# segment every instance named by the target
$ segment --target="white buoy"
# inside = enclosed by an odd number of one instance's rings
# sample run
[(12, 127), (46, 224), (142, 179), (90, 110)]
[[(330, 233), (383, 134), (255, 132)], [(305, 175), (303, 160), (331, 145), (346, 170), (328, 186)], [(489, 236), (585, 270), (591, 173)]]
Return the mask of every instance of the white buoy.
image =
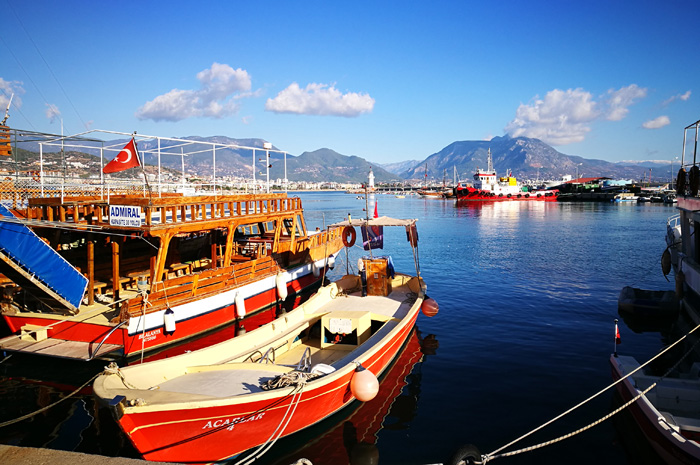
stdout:
[(236, 313), (239, 318), (243, 318), (246, 314), (245, 304), (245, 300), (243, 296), (239, 291), (236, 295), (235, 299)]
[(164, 313), (164, 321), (165, 331), (168, 333), (172, 333), (176, 330), (176, 326), (175, 313), (171, 308), (167, 308), (167, 309)]
[(350, 383), (350, 389), (353, 396), (360, 401), (365, 402), (372, 400), (377, 395), (379, 388), (379, 382), (375, 375), (358, 363), (356, 370), (353, 374)]
[(288, 294), (287, 283), (283, 273), (278, 273), (275, 281), (279, 299), (283, 301), (287, 298)]

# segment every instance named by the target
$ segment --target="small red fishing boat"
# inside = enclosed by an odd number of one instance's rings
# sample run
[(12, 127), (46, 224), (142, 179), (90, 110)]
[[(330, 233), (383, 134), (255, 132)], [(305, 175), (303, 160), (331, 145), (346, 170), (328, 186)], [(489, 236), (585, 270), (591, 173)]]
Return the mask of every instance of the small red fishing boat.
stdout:
[[(177, 462), (215, 462), (227, 460), (249, 450), (249, 459), (261, 455), (279, 438), (313, 425), (346, 406), (355, 399), (369, 401), (378, 391), (377, 377), (387, 368), (403, 347), (414, 326), (419, 310), (433, 299), (425, 299), (425, 286), (420, 277), (394, 273), (387, 258), (371, 257), (364, 260), (365, 276), (349, 275), (320, 289), (316, 295), (290, 313), (250, 333), (201, 350), (171, 358), (123, 368), (111, 367), (94, 382), (94, 392), (99, 399), (110, 406), (115, 417), (136, 448), (146, 460)], [(336, 226), (371, 226), (402, 225), (406, 227), (410, 244), (414, 247), (415, 220), (392, 220), (383, 218), (340, 223)]]

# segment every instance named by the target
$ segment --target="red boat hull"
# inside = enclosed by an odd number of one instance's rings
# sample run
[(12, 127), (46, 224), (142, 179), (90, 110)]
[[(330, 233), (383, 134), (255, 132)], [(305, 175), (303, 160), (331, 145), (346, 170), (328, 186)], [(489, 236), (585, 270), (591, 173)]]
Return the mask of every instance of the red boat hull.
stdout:
[[(247, 450), (267, 442), (284, 419), (285, 413), (291, 408), (295, 410), (281, 436), (286, 436), (310, 426), (336, 412), (354, 400), (349, 387), (354, 372), (350, 371), (344, 375), (333, 378), (330, 382), (305, 387), (295, 408), (288, 389), (281, 389), (278, 396), (259, 401), (236, 402), (236, 398), (223, 398), (216, 406), (142, 412), (126, 412), (119, 420), (120, 426), (129, 436), (133, 444), (147, 460), (171, 462), (215, 462), (229, 459)], [(417, 310), (405, 320), (397, 332), (383, 341), (381, 345), (368, 351), (361, 359), (363, 366), (379, 377), (400, 351), (413, 328), (417, 315)]]
[(466, 202), (485, 201), (489, 202), (504, 201), (538, 201), (553, 202), (557, 201), (558, 191), (545, 191), (523, 192), (515, 194), (497, 194), (468, 187), (456, 189), (457, 202)]
[[(201, 300), (201, 311), (191, 317), (177, 321), (176, 331), (167, 334), (161, 319), (154, 325), (147, 321), (145, 332), (140, 324), (126, 324), (115, 330), (113, 326), (86, 321), (58, 320), (50, 318), (27, 317), (20, 315), (2, 315), (12, 332), (18, 333), (24, 325), (48, 326), (47, 334), (49, 338), (89, 343), (94, 351), (100, 343), (123, 346), (123, 356), (128, 357), (182, 341), (232, 323), (237, 320), (234, 300), (232, 296), (223, 306), (218, 303), (212, 304), (207, 308), (206, 298)], [(277, 291), (272, 276), (270, 285), (262, 286), (257, 293), (245, 299), (246, 316), (238, 322), (247, 330), (252, 330), (275, 319), (276, 315)], [(287, 283), (288, 292), (292, 300), (296, 294), (320, 285), (323, 273), (317, 277), (310, 272)], [(178, 308), (174, 306), (173, 311), (178, 312)], [(140, 329), (134, 330), (134, 325)]]

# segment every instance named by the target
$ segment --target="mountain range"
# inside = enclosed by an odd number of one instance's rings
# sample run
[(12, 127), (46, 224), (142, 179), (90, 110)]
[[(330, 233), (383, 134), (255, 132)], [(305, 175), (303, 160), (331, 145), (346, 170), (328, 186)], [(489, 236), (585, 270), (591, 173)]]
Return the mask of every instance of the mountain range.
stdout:
[[(450, 181), (455, 178), (469, 181), (477, 168), (486, 168), (489, 148), (495, 169), (500, 176), (510, 172), (519, 179), (558, 179), (566, 175), (585, 177), (608, 177), (618, 179), (642, 180), (650, 177), (656, 181), (670, 181), (672, 165), (665, 161), (610, 162), (561, 153), (541, 140), (523, 137), (512, 138), (504, 136), (485, 141), (456, 141), (424, 159), (385, 164), (374, 163), (359, 156), (342, 155), (329, 148), (323, 148), (296, 156), (280, 153), (273, 147), (269, 163), (271, 179), (284, 178), (285, 165), (289, 181), (365, 183), (371, 167), (377, 183), (403, 182)], [(256, 148), (254, 157), (251, 149), (219, 148), (215, 152), (216, 176), (252, 177), (251, 165), (255, 156), (257, 178), (265, 177), (267, 169), (263, 139), (236, 139), (223, 136), (201, 137), (189, 136), (182, 139)], [(202, 177), (211, 176), (214, 170), (214, 157), (210, 148), (203, 146), (199, 153), (188, 146), (189, 155), (181, 155), (177, 142), (161, 140), (161, 166), (180, 172), (183, 167), (188, 174)], [(138, 147), (147, 164), (157, 165), (157, 140), (138, 141)], [(118, 147), (129, 140), (113, 140), (107, 144)], [(34, 151), (28, 144), (21, 147)], [(113, 158), (113, 153), (106, 158)]]

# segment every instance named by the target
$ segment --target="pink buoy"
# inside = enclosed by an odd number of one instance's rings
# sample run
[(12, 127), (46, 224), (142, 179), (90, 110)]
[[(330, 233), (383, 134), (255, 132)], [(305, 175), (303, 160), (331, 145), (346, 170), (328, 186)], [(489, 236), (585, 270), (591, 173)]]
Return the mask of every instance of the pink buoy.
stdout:
[(360, 401), (365, 402), (372, 400), (377, 395), (379, 388), (379, 382), (375, 375), (358, 363), (358, 365), (350, 381), (350, 389), (353, 396)]
[(439, 306), (437, 302), (433, 299), (426, 296), (426, 297), (421, 306), (421, 310), (426, 317), (431, 317), (436, 316), (439, 310)]

